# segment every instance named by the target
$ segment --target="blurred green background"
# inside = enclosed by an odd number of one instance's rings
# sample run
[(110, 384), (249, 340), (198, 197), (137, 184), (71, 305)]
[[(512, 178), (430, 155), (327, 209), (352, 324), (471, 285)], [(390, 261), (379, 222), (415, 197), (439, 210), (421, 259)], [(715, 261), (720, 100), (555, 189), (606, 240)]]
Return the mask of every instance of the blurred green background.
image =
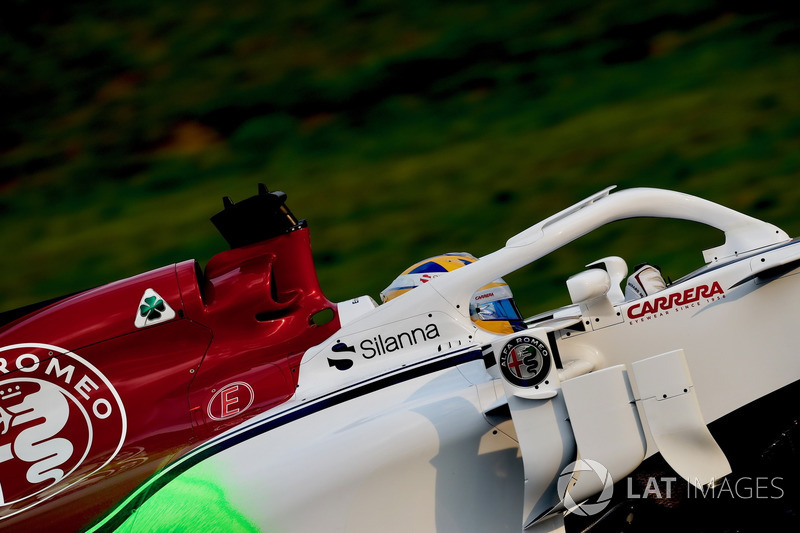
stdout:
[[(694, 0), (638, 2), (633, 0), (545, 2), (295, 0), (287, 1), (124, 0), (53, 2), (6, 1), (0, 24), (0, 311), (94, 286), (192, 257), (203, 263), (227, 246), (207, 219), (220, 209), (223, 194), (239, 201), (255, 193), (258, 181), (287, 192), (294, 213), (308, 220), (322, 287), (333, 301), (379, 292), (403, 269), (422, 258), (451, 250), (488, 254), (515, 233), (609, 185), (663, 187), (699, 195), (779, 225), (793, 236), (799, 235), (800, 157), (800, 11), (797, 3)], [(564, 281), (588, 262), (606, 255), (622, 255), (630, 263), (654, 260), (674, 279), (703, 264), (699, 250), (721, 243), (718, 233), (681, 222), (625, 221), (592, 234), (508, 278), (525, 315), (568, 303)]]

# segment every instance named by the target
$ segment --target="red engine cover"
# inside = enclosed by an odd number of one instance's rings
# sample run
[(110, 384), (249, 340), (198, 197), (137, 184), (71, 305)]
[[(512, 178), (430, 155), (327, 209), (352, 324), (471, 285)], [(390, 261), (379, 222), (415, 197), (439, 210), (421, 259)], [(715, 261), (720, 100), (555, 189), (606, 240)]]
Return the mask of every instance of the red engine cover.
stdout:
[[(308, 348), (325, 340), (339, 328), (334, 305), (321, 294), (311, 257), (308, 230), (304, 228), (255, 244), (222, 253), (211, 260), (204, 276), (191, 260), (71, 296), (0, 329), (0, 526), (40, 529), (58, 522), (60, 531), (81, 530), (95, 521), (154, 472), (209, 437), (290, 398), (296, 387), (300, 358)], [(318, 316), (327, 309), (332, 319), (322, 325)]]

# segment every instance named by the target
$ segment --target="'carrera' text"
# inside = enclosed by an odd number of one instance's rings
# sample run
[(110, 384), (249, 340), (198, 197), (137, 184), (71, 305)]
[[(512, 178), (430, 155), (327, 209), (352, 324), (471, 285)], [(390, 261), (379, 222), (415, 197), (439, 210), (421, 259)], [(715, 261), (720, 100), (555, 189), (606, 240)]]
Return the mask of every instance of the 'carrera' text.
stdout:
[(627, 315), (629, 319), (637, 319), (648, 315), (666, 311), (674, 307), (691, 304), (698, 301), (702, 298), (711, 298), (715, 296), (725, 294), (719, 283), (715, 281), (712, 285), (702, 285), (664, 296), (656, 297), (655, 299), (633, 304), (628, 308)]

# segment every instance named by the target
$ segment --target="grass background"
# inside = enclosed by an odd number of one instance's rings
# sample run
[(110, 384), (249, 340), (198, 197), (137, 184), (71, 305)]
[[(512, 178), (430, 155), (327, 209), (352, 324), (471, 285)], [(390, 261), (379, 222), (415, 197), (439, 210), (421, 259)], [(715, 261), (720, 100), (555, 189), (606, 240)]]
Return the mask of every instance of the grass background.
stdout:
[[(0, 311), (86, 288), (193, 257), (203, 263), (227, 247), (207, 219), (221, 208), (222, 195), (239, 200), (254, 194), (258, 181), (286, 192), (295, 215), (308, 220), (322, 287), (333, 301), (379, 292), (404, 268), (424, 257), (450, 251), (487, 254), (524, 228), (610, 185), (662, 187), (695, 194), (775, 223), (794, 236), (799, 235), (800, 159), (800, 9), (771, 1), (586, 1), (544, 2), (287, 0), (225, 2), (203, 0), (31, 2), (8, 0), (0, 35)], [(682, 222), (626, 221), (603, 228), (508, 278), (525, 315), (568, 303), (564, 281), (590, 261), (606, 255), (622, 255), (631, 265), (646, 260), (659, 263), (673, 279), (702, 264), (700, 250), (721, 243), (717, 233)]]

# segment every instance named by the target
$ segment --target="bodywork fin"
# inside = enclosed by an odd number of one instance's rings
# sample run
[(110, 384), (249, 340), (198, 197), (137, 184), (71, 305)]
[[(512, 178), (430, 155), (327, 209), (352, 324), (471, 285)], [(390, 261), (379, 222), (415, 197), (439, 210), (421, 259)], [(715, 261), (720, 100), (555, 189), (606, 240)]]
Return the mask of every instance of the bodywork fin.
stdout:
[(731, 472), (731, 467), (725, 455), (708, 429), (699, 405), (683, 350), (679, 349), (635, 362), (631, 366), (638, 390), (636, 397), (656, 446), (669, 465), (682, 477), (699, 488), (712, 484)]

